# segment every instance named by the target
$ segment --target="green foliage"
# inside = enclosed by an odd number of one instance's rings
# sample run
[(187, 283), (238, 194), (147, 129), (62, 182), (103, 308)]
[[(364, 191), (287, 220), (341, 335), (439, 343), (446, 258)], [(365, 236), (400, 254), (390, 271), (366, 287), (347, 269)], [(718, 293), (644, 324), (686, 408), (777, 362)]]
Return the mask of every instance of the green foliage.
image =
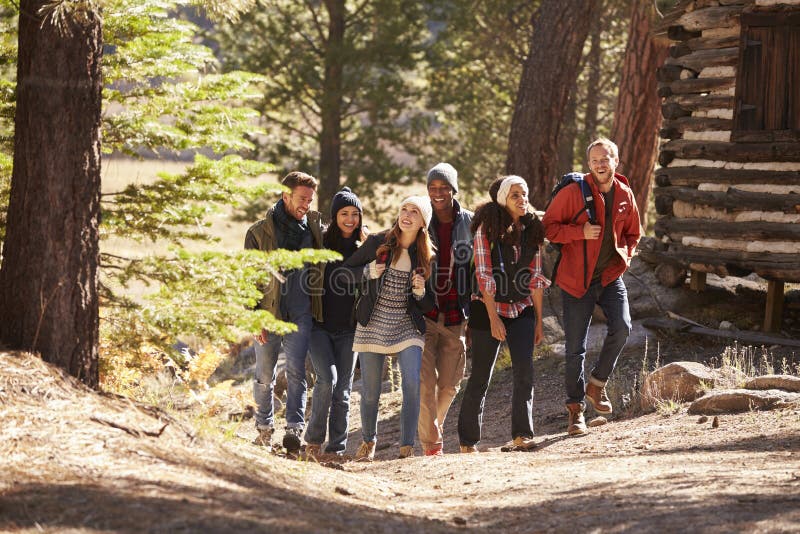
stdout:
[(430, 85), (427, 107), (435, 111), (435, 121), (440, 125), (435, 136), (429, 142), (427, 159), (446, 158), (459, 169), (463, 189), (478, 188), (483, 192), (496, 174), (504, 170), (510, 125), (520, 78), (532, 32), (530, 20), (539, 2), (521, 2), (517, 0), (494, 0), (477, 2), (473, 0), (455, 0), (439, 6), (433, 15), (439, 30), (435, 42), (429, 51), (427, 75)]
[[(212, 35), (220, 44), (225, 70), (242, 69), (263, 74), (266, 78), (263, 103), (259, 109), (267, 133), (257, 139), (259, 156), (288, 170), (298, 168), (317, 173), (323, 134), (322, 115), (329, 111), (341, 124), (342, 174), (360, 195), (370, 196), (373, 182), (388, 183), (402, 181), (409, 169), (398, 163), (396, 154), (408, 148), (426, 125), (419, 117), (419, 86), (414, 71), (420, 60), (427, 35), (423, 4), (406, 0), (376, 0), (368, 2), (344, 1), (345, 24), (343, 41), (339, 47), (328, 36), (329, 13), (324, 2), (297, 2), (293, 0), (260, 0), (256, 8), (244, 15), (239, 22), (220, 25)], [(341, 66), (341, 88), (331, 86), (325, 63)]]
[(6, 216), (13, 162), (11, 155), (13, 151), (13, 125), (15, 105), (14, 85), (17, 50), (16, 30), (17, 22), (16, 11), (8, 1), (0, 1), (0, 245), (5, 238)]
[(247, 181), (271, 170), (273, 166), (231, 155), (215, 161), (197, 154), (194, 164), (182, 174), (161, 173), (158, 180), (151, 184), (130, 184), (122, 191), (104, 195), (102, 237), (123, 237), (141, 242), (148, 240), (154, 242), (160, 239), (179, 244), (186, 240), (215, 240), (203, 230), (210, 226), (209, 217), (220, 212), (222, 206), (234, 206), (253, 197), (281, 191), (278, 184), (263, 183), (253, 186), (246, 186)]
[(104, 56), (104, 100), (106, 107), (103, 137), (103, 146), (106, 153), (119, 152), (135, 156), (145, 149), (165, 153), (204, 147), (218, 153), (253, 149), (248, 136), (263, 133), (253, 124), (258, 112), (242, 104), (252, 103), (262, 95), (257, 85), (266, 81), (263, 77), (244, 72), (216, 73), (216, 61), (210, 49), (194, 42), (199, 29), (193, 24), (169, 16), (169, 10), (189, 3), (184, 1), (158, 2), (144, 2), (140, 0), (115, 0), (110, 3), (105, 17), (104, 36), (107, 50)]
[(160, 283), (158, 291), (147, 295), (139, 311), (143, 322), (161, 332), (190, 333), (202, 339), (211, 340), (221, 339), (234, 340), (244, 332), (258, 332), (262, 327), (273, 333), (284, 334), (296, 330), (295, 325), (279, 321), (263, 310), (254, 309), (262, 295), (256, 288), (270, 283), (271, 272), (301, 267), (305, 263), (315, 263), (341, 259), (339, 253), (323, 250), (304, 250), (296, 253), (280, 250), (269, 253), (257, 251), (243, 251), (232, 255), (218, 252), (191, 253), (181, 248), (172, 257), (150, 256), (139, 261), (135, 270), (124, 271), (118, 281), (128, 283), (130, 278), (144, 276), (147, 281)]

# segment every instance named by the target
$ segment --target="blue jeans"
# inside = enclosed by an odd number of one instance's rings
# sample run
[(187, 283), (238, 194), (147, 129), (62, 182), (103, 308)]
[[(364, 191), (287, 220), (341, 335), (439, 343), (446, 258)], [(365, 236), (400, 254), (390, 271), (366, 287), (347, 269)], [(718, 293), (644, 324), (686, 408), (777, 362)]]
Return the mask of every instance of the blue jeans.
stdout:
[(274, 427), (273, 393), (276, 379), (276, 366), (281, 345), (284, 351), (286, 360), (287, 390), (286, 419), (288, 428), (304, 429), (304, 417), (307, 391), (306, 374), (306, 356), (308, 351), (312, 320), (310, 315), (303, 315), (293, 321), (298, 327), (297, 331), (283, 336), (271, 334), (264, 345), (255, 340), (256, 363), (254, 387), (254, 399), (257, 405), (256, 418), (256, 426), (259, 428)]
[[(422, 354), (422, 349), (417, 346), (411, 346), (399, 352), (397, 356), (402, 378), (401, 437), (401, 446), (413, 446), (418, 424), (420, 404), (420, 374)], [(362, 426), (362, 436), (364, 442), (374, 442), (377, 438), (377, 421), (382, 381), (383, 368), (386, 355), (368, 352), (361, 352), (359, 356), (362, 378), (361, 414)]]
[[(513, 385), (511, 404), (511, 437), (533, 437), (532, 403), (534, 394), (533, 387), (533, 358), (535, 327), (536, 318), (532, 308), (527, 308), (520, 316), (512, 319), (501, 317), (506, 329), (506, 341), (508, 345), (512, 364)], [(472, 366), (459, 413), (458, 430), (460, 445), (475, 446), (481, 439), (482, 417), (486, 396), (501, 342), (493, 337), (490, 330), (476, 329), (471, 328), (472, 344)]]
[(315, 324), (312, 328), (310, 343), (312, 361), (316, 375), (316, 381), (313, 388), (312, 401), (312, 409), (305, 435), (306, 443), (321, 444), (325, 441), (327, 425), (329, 437), (326, 452), (341, 452), (345, 451), (349, 422), (349, 403), (355, 363), (355, 358), (352, 348), (354, 337), (354, 331), (330, 332)]
[(603, 287), (599, 281), (592, 283), (584, 296), (580, 298), (576, 298), (562, 291), (564, 327), (566, 343), (566, 358), (565, 381), (567, 398), (566, 403), (584, 403), (585, 392), (584, 362), (586, 354), (586, 344), (593, 311), (596, 304), (600, 306), (607, 319), (607, 334), (597, 360), (591, 372), (593, 377), (605, 383), (613, 371), (619, 356), (626, 342), (632, 327), (626, 288), (621, 277)]

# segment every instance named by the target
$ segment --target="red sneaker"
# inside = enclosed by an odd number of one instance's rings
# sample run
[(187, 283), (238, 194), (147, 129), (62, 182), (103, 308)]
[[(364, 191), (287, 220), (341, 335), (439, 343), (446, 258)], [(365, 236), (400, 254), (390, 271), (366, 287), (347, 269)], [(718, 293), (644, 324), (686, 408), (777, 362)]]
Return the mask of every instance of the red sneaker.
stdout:
[(435, 445), (432, 449), (428, 449), (424, 451), (425, 456), (442, 456), (443, 454), (443, 448), (442, 444), (437, 444), (439, 445)]

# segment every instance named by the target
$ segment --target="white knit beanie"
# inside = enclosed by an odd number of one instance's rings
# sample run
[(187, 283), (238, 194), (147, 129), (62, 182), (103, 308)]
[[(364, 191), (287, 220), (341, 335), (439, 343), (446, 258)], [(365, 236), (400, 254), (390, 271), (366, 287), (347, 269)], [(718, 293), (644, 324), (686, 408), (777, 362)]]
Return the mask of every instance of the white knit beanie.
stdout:
[(429, 227), (432, 216), (432, 206), (428, 197), (418, 196), (409, 196), (401, 202), (401, 207), (406, 204), (411, 204), (418, 208), (424, 220), (425, 228)]
[(507, 197), (513, 185), (521, 185), (526, 195), (530, 192), (526, 181), (519, 176), (513, 175), (509, 175), (503, 179), (497, 193), (497, 203), (504, 207), (507, 205)]

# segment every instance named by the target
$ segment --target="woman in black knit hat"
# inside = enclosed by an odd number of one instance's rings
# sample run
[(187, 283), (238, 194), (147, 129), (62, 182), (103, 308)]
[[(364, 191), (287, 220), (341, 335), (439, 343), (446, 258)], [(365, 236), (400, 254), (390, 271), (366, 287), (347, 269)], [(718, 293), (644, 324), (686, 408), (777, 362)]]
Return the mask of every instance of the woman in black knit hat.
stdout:
[[(317, 457), (328, 432), (328, 443), (325, 452), (341, 455), (345, 452), (349, 418), (349, 399), (352, 386), (355, 358), (352, 348), (355, 330), (355, 325), (351, 311), (354, 306), (355, 297), (352, 277), (347, 270), (341, 268), (342, 261), (327, 263), (324, 270), (324, 280), (322, 301), (323, 311), (323, 322), (313, 322), (310, 344), (311, 358), (317, 378), (313, 389), (312, 410), (305, 436), (307, 457)], [(340, 253), (344, 260), (351, 256), (366, 237), (365, 229), (362, 225), (362, 204), (358, 198), (349, 188), (345, 187), (333, 197), (331, 208), (331, 223), (323, 237), (323, 247)]]

